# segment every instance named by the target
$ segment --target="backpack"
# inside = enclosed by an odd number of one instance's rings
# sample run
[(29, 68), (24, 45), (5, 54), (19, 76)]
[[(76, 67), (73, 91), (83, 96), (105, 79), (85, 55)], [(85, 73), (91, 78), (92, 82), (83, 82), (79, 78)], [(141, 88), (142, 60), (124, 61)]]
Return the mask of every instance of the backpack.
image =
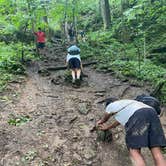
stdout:
[(143, 95), (139, 95), (134, 99), (136, 100), (144, 103), (145, 104), (146, 104), (152, 107), (152, 109), (153, 107), (159, 116), (161, 112), (160, 106), (160, 104), (159, 100), (154, 97), (148, 95), (142, 94)]

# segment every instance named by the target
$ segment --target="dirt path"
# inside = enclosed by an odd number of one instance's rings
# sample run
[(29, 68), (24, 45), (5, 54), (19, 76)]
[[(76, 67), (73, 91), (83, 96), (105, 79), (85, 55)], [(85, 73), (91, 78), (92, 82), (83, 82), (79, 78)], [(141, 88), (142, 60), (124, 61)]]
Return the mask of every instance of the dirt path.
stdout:
[[(63, 79), (64, 71), (55, 72), (51, 72), (49, 76), (43, 77), (37, 73), (38, 66), (57, 65), (61, 65), (64, 63), (60, 57), (64, 57), (62, 50), (58, 50), (55, 48), (51, 48), (54, 49), (49, 55), (48, 60), (36, 63), (35, 61), (28, 69), (28, 77), (24, 84), (20, 86), (16, 84), (18, 96), (14, 102), (8, 102), (8, 105), (2, 108), (0, 114), (0, 165), (5, 166), (87, 166), (130, 166), (131, 164), (128, 156), (128, 152), (125, 146), (124, 139), (124, 130), (120, 127), (112, 131), (114, 134), (114, 139), (112, 144), (97, 142), (96, 139), (96, 133), (90, 133), (89, 130), (94, 125), (96, 120), (103, 115), (103, 106), (96, 103), (105, 96), (115, 96), (125, 98), (129, 98), (146, 91), (148, 87), (138, 87), (132, 86), (127, 82), (122, 82), (114, 77), (110, 74), (97, 73), (92, 67), (85, 68), (85, 72), (89, 77), (84, 79), (83, 87), (76, 89), (69, 85), (63, 84)], [(9, 125), (8, 121), (17, 117), (26, 117), (29, 121), (19, 126)], [(144, 154), (148, 165), (153, 166), (150, 154), (145, 150)], [(163, 120), (164, 129), (166, 130), (166, 122)], [(57, 83), (51, 83), (52, 79), (57, 80)], [(80, 112), (84, 110), (84, 114)]]

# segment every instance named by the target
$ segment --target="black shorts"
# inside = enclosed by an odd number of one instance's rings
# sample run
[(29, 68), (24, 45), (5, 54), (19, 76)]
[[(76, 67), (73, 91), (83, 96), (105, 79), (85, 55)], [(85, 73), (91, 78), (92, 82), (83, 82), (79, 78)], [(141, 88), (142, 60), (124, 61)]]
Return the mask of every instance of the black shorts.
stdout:
[(41, 42), (37, 43), (37, 47), (40, 48), (44, 48), (45, 47), (45, 43), (39, 43)]
[(157, 147), (165, 147), (166, 145), (166, 141), (164, 133), (158, 116), (156, 112), (153, 109), (149, 108), (144, 108), (136, 111), (129, 119), (125, 126), (126, 134), (126, 144), (128, 148), (137, 149), (141, 148), (142, 147), (150, 147), (148, 148)]
[(81, 67), (81, 63), (79, 59), (77, 58), (71, 58), (68, 63), (69, 67), (69, 69), (80, 69)]

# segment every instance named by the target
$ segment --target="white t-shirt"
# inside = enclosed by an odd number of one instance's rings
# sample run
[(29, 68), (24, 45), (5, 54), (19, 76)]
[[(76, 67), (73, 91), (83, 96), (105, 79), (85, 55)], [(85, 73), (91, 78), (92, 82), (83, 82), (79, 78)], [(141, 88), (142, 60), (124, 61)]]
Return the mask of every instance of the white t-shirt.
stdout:
[[(66, 59), (67, 63), (71, 58), (76, 58), (80, 60), (81, 62), (80, 54), (74, 55), (70, 55), (72, 54), (68, 53)], [(69, 52), (73, 51), (77, 51), (80, 52), (80, 50), (76, 45), (72, 45), (74, 46), (69, 47), (67, 51)]]
[(66, 60), (67, 62), (72, 58), (76, 58), (80, 60), (81, 61), (80, 55), (73, 55), (67, 54)]
[(109, 113), (117, 113), (114, 116), (117, 121), (124, 126), (125, 126), (125, 125), (128, 121), (131, 116), (138, 110), (142, 108), (153, 108), (141, 102), (139, 102), (135, 100), (123, 99), (124, 100), (119, 100), (109, 104), (106, 108), (106, 112)]

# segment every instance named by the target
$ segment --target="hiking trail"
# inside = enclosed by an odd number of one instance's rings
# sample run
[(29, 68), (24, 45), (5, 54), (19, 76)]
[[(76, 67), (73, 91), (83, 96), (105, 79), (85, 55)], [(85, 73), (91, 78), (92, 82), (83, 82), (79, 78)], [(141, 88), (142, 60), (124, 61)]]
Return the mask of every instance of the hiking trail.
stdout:
[[(113, 140), (112, 144), (99, 142), (96, 141), (96, 132), (90, 133), (90, 129), (94, 126), (95, 122), (104, 114), (104, 106), (101, 104), (97, 104), (97, 102), (108, 96), (113, 96), (123, 98), (132, 98), (144, 92), (148, 92), (151, 87), (145, 86), (140, 87), (132, 85), (128, 82), (123, 82), (116, 78), (110, 73), (96, 72), (92, 65), (84, 68), (84, 73), (88, 75), (88, 77), (84, 78), (82, 86), (79, 88), (74, 88), (69, 84), (64, 83), (64, 79), (63, 78), (65, 70), (51, 71), (41, 74), (37, 73), (40, 68), (45, 68), (49, 66), (64, 66), (66, 53), (59, 42), (48, 49), (48, 52), (44, 60), (41, 60), (37, 62), (31, 62), (27, 68), (28, 77), (22, 82), (16, 82), (10, 83), (8, 93), (3, 95), (8, 96), (7, 98), (0, 101), (0, 106), (1, 110), (0, 115), (0, 166), (84, 166), (131, 166), (131, 163), (125, 143), (124, 131), (122, 127), (118, 127), (112, 130), (113, 134)], [(24, 117), (26, 122), (24, 124), (16, 126), (8, 124), (8, 121), (17, 117)], [(150, 152), (148, 150), (144, 150), (144, 155), (148, 166), (154, 166)], [(166, 134), (166, 119), (165, 113), (161, 119)]]

